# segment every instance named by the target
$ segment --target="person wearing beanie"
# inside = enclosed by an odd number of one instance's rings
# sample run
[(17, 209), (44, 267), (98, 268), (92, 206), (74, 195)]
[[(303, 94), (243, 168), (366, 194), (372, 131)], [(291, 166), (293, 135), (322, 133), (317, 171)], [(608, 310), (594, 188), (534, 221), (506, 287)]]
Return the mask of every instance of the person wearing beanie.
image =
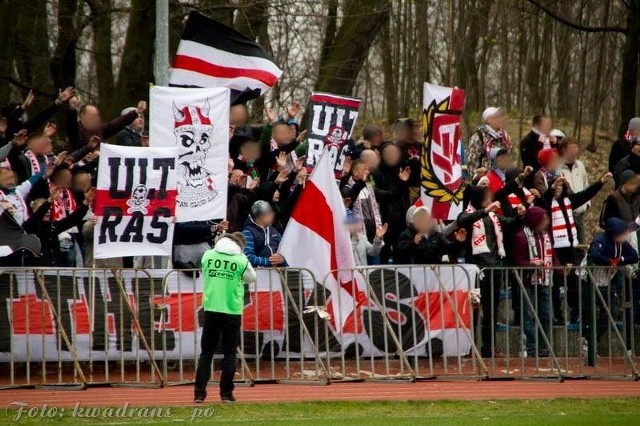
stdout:
[(258, 200), (251, 206), (251, 213), (244, 225), (242, 233), (246, 241), (244, 252), (253, 267), (260, 267), (286, 266), (286, 262), (282, 255), (278, 252), (279, 245), (281, 240), (281, 235), (273, 226), (275, 215), (270, 204), (263, 200)]
[(640, 117), (633, 117), (628, 124), (622, 124), (620, 133), (624, 135), (612, 144), (609, 156), (609, 171), (613, 173), (618, 162), (629, 154), (631, 150), (631, 146), (630, 144), (631, 140), (640, 138)]
[[(552, 312), (551, 301), (552, 271), (540, 269), (531, 270), (532, 267), (549, 268), (559, 265), (559, 263), (552, 245), (552, 240), (549, 230), (550, 220), (546, 211), (539, 207), (533, 206), (527, 210), (524, 227), (516, 234), (514, 244), (514, 262), (516, 266), (526, 268), (523, 272), (523, 280), (524, 288), (531, 303), (524, 303), (522, 307), (523, 322), (522, 326), (526, 341), (527, 356), (547, 357), (549, 353), (543, 342), (542, 333), (548, 336), (551, 330)], [(539, 318), (542, 328), (540, 334), (536, 336), (535, 314)]]
[(384, 244), (383, 239), (388, 227), (387, 224), (380, 225), (376, 230), (373, 240), (370, 242), (362, 230), (361, 225), (361, 219), (356, 212), (350, 209), (346, 209), (346, 225), (351, 237), (352, 249), (354, 256), (356, 266), (367, 266), (369, 257), (374, 258), (378, 256)]
[[(506, 257), (505, 242), (505, 236), (514, 233), (521, 224), (521, 219), (527, 211), (524, 207), (517, 207), (517, 217), (508, 218), (495, 213), (501, 208), (500, 202), (492, 202), (492, 195), (487, 187), (479, 186), (468, 186), (465, 190), (465, 202), (467, 207), (464, 212), (459, 215), (456, 221), (459, 227), (465, 229), (468, 236), (465, 246), (465, 261), (483, 267), (493, 268), (503, 266)], [(481, 355), (485, 357), (491, 357), (495, 355), (491, 336), (498, 317), (499, 296), (503, 286), (503, 274), (496, 271), (483, 274), (480, 283), (480, 290), (482, 302), (482, 313), (483, 317), (481, 329), (482, 340)]]
[[(559, 150), (561, 157), (560, 173), (566, 178), (568, 184), (573, 192), (580, 192), (589, 187), (589, 180), (585, 165), (578, 159), (580, 152), (580, 148), (576, 139), (572, 137), (566, 137), (559, 143)], [(574, 219), (579, 243), (586, 243), (585, 238), (585, 218), (587, 210), (592, 206), (590, 201), (574, 210)]]
[(630, 150), (628, 154), (620, 160), (616, 164), (613, 172), (617, 188), (621, 183), (621, 177), (622, 173), (626, 170), (632, 170), (635, 174), (640, 174), (640, 136), (634, 137), (629, 141)]
[[(587, 264), (608, 268), (595, 269), (593, 275), (594, 285), (600, 287), (611, 287), (600, 290), (612, 315), (616, 319), (624, 298), (628, 301), (625, 305), (625, 337), (627, 345), (631, 347), (634, 331), (633, 318), (638, 306), (637, 302), (639, 295), (637, 279), (632, 283), (624, 284), (626, 279), (621, 267), (629, 265), (637, 265), (639, 260), (638, 253), (629, 242), (630, 224), (616, 217), (611, 217), (604, 224), (604, 231), (596, 235), (590, 246), (587, 256)], [(590, 307), (594, 298), (600, 307), (600, 315), (597, 319), (593, 317), (591, 308), (583, 309), (583, 336), (589, 340), (594, 329), (598, 338), (609, 329), (609, 319), (600, 300), (593, 293), (593, 286), (588, 286), (587, 291), (583, 291), (583, 307)], [(635, 304), (630, 303), (631, 299)]]
[(533, 116), (532, 125), (532, 129), (522, 140), (519, 147), (521, 159), (524, 167), (531, 166), (536, 172), (541, 166), (539, 163), (538, 153), (544, 149), (557, 148), (558, 144), (557, 137), (551, 134), (552, 126), (552, 122), (551, 117), (542, 114)]
[(408, 210), (407, 227), (400, 235), (398, 239), (397, 264), (440, 264), (445, 263), (443, 258), (446, 254), (449, 263), (455, 263), (463, 247), (463, 244), (466, 238), (466, 230), (462, 229), (455, 233), (455, 241), (451, 241), (443, 234), (434, 230), (434, 223), (429, 209), (423, 206), (413, 207)]
[[(143, 114), (139, 114), (133, 121), (117, 134), (116, 139), (116, 144), (121, 146), (142, 147), (142, 139), (145, 123), (145, 119)], [(121, 116), (127, 116), (135, 111), (137, 114), (137, 109), (133, 107), (122, 109)]]
[(473, 176), (477, 168), (484, 168), (488, 170), (490, 168), (489, 159), (489, 155), (492, 149), (497, 148), (502, 148), (511, 149), (511, 140), (508, 134), (504, 128), (507, 118), (506, 111), (500, 107), (488, 107), (483, 111), (482, 116), (483, 124), (478, 127), (476, 131), (469, 140), (468, 149), (466, 152), (466, 162), (468, 175)]

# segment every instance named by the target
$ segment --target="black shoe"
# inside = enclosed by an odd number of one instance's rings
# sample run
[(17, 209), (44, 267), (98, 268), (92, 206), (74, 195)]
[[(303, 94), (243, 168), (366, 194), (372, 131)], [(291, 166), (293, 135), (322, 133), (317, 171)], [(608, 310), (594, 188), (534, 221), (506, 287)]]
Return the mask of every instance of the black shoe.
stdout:
[(233, 394), (233, 393), (230, 392), (228, 393), (221, 394), (221, 401), (224, 403), (231, 403), (236, 402), (236, 400)]
[(194, 403), (199, 404), (204, 403), (205, 399), (204, 397), (195, 397), (194, 399)]

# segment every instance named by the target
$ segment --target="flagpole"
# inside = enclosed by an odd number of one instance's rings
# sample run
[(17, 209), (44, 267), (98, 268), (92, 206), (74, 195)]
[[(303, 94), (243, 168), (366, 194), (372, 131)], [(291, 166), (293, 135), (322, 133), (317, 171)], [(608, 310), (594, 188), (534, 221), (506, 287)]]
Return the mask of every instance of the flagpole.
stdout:
[(154, 70), (155, 84), (161, 86), (167, 86), (169, 81), (169, 0), (156, 0), (156, 23), (155, 46)]

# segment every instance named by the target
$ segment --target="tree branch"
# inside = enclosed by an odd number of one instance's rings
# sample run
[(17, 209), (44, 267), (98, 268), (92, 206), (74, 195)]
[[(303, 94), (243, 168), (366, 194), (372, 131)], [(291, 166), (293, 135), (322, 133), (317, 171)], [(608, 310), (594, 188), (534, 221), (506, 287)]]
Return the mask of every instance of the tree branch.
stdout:
[(554, 19), (569, 27), (580, 31), (592, 33), (597, 33), (610, 32), (621, 33), (626, 34), (627, 30), (625, 27), (596, 27), (584, 26), (573, 22), (559, 15), (555, 12), (546, 6), (542, 4), (536, 0), (527, 0), (528, 2), (536, 7)]

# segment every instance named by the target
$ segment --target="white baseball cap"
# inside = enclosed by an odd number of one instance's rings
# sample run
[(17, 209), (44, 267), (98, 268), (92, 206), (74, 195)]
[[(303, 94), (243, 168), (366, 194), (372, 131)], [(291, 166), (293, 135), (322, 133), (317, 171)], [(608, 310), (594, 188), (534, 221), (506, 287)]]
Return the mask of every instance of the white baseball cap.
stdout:
[(566, 135), (562, 130), (558, 129), (552, 129), (549, 134), (550, 136), (554, 136), (557, 138), (565, 138), (566, 136)]
[(504, 114), (505, 110), (501, 107), (488, 107), (483, 111), (482, 116), (482, 120), (486, 122), (488, 119), (497, 115)]

